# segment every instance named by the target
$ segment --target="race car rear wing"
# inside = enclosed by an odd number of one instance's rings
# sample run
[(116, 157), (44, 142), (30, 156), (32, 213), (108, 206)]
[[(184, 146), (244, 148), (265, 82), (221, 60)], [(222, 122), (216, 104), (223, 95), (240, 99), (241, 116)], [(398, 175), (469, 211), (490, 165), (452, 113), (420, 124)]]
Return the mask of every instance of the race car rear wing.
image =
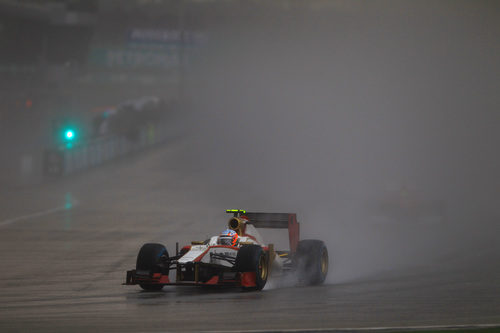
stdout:
[[(267, 213), (251, 212), (247, 212), (243, 215), (249, 219), (249, 223), (253, 225), (257, 228), (288, 228), (290, 219), (296, 216), (296, 214), (282, 213)], [(295, 220), (296, 223), (296, 217)]]
[(295, 213), (274, 213), (252, 212), (247, 212), (240, 210), (228, 210), (227, 213), (232, 213), (236, 216), (239, 215), (248, 218), (248, 223), (252, 225), (256, 228), (287, 228), (289, 235), (290, 249), (293, 254), (296, 251), (299, 240), (300, 230)]

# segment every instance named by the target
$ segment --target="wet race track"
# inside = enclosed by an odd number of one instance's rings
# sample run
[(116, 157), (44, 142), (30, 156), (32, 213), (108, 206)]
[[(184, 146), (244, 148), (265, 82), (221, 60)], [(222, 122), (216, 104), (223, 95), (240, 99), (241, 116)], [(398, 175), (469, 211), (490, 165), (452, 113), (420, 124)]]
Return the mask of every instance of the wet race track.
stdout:
[[(500, 263), (499, 247), (491, 234), (488, 238), (475, 237), (462, 247), (454, 246), (446, 252), (447, 256), (431, 261), (429, 254), (417, 264), (397, 265), (394, 269), (362, 270), (365, 265), (354, 261), (364, 255), (358, 253), (351, 261), (345, 260), (337, 264), (337, 258), (342, 256), (342, 247), (330, 245), (330, 272), (327, 284), (313, 287), (294, 287), (291, 282), (269, 281), (263, 292), (242, 292), (238, 289), (209, 289), (166, 287), (160, 292), (144, 292), (137, 286), (123, 286), (126, 270), (134, 268), (138, 249), (145, 242), (162, 242), (173, 253), (176, 241), (182, 244), (217, 233), (224, 227), (226, 216), (221, 212), (233, 205), (245, 205), (245, 193), (236, 193), (224, 188), (217, 188), (218, 192), (228, 192), (226, 196), (213, 196), (215, 185), (202, 182), (197, 164), (187, 163), (182, 154), (184, 143), (178, 142), (156, 148), (68, 179), (56, 181), (37, 187), (2, 191), (2, 210), (0, 214), (0, 332), (33, 332), (119, 331), (123, 332), (279, 330), (327, 330), (355, 328), (500, 325)], [(401, 249), (387, 249), (386, 256)], [(349, 248), (357, 247), (355, 239)], [(300, 220), (304, 225), (311, 222)]]

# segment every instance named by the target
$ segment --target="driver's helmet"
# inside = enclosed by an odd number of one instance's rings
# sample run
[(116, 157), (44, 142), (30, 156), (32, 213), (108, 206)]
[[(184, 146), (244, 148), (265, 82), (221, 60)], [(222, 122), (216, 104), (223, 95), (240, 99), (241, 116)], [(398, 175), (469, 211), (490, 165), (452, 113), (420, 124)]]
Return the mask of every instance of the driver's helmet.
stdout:
[(235, 231), (230, 229), (226, 229), (219, 235), (218, 240), (218, 244), (223, 245), (235, 246), (239, 243), (238, 235)]

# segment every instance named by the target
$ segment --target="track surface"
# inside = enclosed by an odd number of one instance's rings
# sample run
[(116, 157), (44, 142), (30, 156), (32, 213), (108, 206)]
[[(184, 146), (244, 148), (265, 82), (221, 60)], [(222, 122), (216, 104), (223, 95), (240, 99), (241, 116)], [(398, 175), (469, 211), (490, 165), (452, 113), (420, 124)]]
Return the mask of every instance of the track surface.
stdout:
[[(274, 282), (264, 292), (244, 293), (236, 289), (164, 288), (163, 292), (143, 292), (138, 287), (122, 286), (126, 270), (133, 268), (139, 247), (146, 242), (161, 241), (173, 252), (175, 241), (186, 243), (220, 231), (226, 221), (217, 219), (230, 204), (213, 195), (214, 186), (200, 181), (200, 169), (182, 157), (183, 143), (175, 143), (143, 153), (72, 178), (38, 187), (1, 193), (0, 230), (0, 332), (112, 331), (151, 332), (162, 331), (323, 329), (376, 327), (447, 326), (500, 323), (500, 258), (497, 244), (478, 242), (475, 252), (465, 254), (456, 249), (453, 259), (438, 261), (439, 265), (409, 266), (383, 273), (361, 274), (351, 278), (338, 272), (343, 278), (337, 280), (335, 264), (328, 284), (316, 287), (277, 286)], [(217, 188), (217, 192), (224, 191), (235, 197), (229, 189)], [(245, 193), (238, 198), (244, 203)]]

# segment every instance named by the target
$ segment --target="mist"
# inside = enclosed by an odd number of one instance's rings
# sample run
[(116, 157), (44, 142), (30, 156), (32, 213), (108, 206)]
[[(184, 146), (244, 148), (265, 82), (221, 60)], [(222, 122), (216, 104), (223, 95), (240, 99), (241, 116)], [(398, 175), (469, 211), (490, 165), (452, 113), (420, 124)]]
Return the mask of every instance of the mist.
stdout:
[[(138, 168), (138, 179), (147, 179), (152, 183), (162, 176), (189, 178), (187, 183), (165, 184), (158, 192), (177, 199), (170, 208), (164, 205), (165, 196), (141, 198), (148, 202), (157, 200), (158, 211), (184, 221), (198, 217), (201, 210), (210, 222), (201, 233), (217, 232), (208, 227), (222, 227), (226, 221), (225, 208), (240, 208), (249, 211), (298, 213), (302, 238), (324, 239), (330, 252), (329, 282), (341, 282), (426, 268), (433, 269), (442, 265), (463, 266), (500, 252), (497, 244), (500, 218), (500, 160), (497, 146), (500, 141), (500, 98), (498, 80), (500, 73), (500, 5), (498, 1), (255, 1), (180, 1), (78, 2), (93, 18), (67, 27), (49, 17), (50, 11), (63, 4), (39, 6), (40, 20), (31, 20), (31, 5), (18, 12), (10, 2), (2, 5), (0, 32), (9, 38), (0, 41), (7, 52), (1, 57), (7, 69), (11, 63), (16, 80), (4, 76), (2, 100), (7, 101), (0, 113), (2, 165), (0, 175), (1, 195), (8, 200), (11, 183), (25, 181), (26, 193), (31, 185), (24, 172), (42, 178), (43, 150), (54, 147), (53, 125), (69, 116), (89, 123), (107, 107), (147, 96), (156, 96), (180, 106), (169, 120), (173, 139), (164, 146), (176, 152), (153, 172)], [(177, 33), (184, 29), (203, 35), (204, 43), (186, 46), (171, 35), (165, 40), (131, 39), (130, 31)], [(147, 64), (146, 58), (162, 48), (165, 62)], [(44, 198), (21, 214), (46, 210)], [(110, 198), (133, 189), (108, 188)], [(48, 44), (43, 46), (41, 34), (30, 34), (45, 29)], [(23, 73), (22, 64), (30, 64), (36, 71)], [(105, 52), (117, 55), (110, 64)], [(83, 192), (92, 196), (95, 189), (91, 186)], [(46, 54), (33, 56), (32, 48)], [(187, 53), (184, 60), (177, 59), (178, 53)], [(187, 18), (181, 30), (180, 16)]]
[[(0, 0), (0, 265), (5, 268), (0, 275), (0, 331), (40, 332), (109, 331), (321, 331), (494, 330), (500, 324), (500, 84), (500, 0)], [(278, 258), (265, 269), (255, 247), (235, 258), (227, 250), (210, 253), (210, 262), (224, 266), (205, 265), (209, 253), (196, 248), (181, 259), (188, 245), (199, 244), (228, 228), (227, 208), (264, 213), (295, 213), (300, 226), (300, 240), (323, 240), (328, 250), (328, 271), (325, 282), (307, 287), (302, 279), (302, 258), (285, 254), (291, 243), (287, 229), (258, 228), (266, 249), (275, 248)], [(305, 267), (325, 273), (324, 251), (318, 266)]]
[(500, 215), (500, 168), (497, 147), (500, 137), (500, 98), (498, 94), (500, 24), (498, 3), (492, 2), (334, 2), (318, 10), (292, 7), (288, 12), (268, 12), (258, 9), (213, 26), (209, 33), (211, 41), (187, 75), (185, 90), (189, 103), (187, 124), (190, 145), (186, 154), (198, 167), (198, 176), (209, 181), (208, 188), (214, 201), (231, 208), (264, 211), (297, 212), (302, 226), (302, 237), (323, 239), (329, 247), (333, 271), (330, 281), (341, 281), (398, 269), (437, 265), (473, 250), (478, 253), (494, 243)]

